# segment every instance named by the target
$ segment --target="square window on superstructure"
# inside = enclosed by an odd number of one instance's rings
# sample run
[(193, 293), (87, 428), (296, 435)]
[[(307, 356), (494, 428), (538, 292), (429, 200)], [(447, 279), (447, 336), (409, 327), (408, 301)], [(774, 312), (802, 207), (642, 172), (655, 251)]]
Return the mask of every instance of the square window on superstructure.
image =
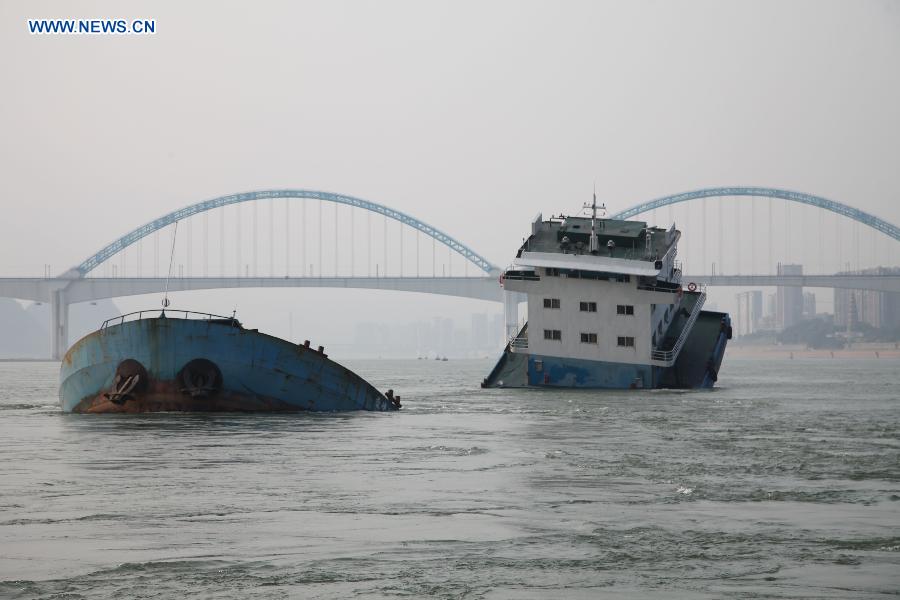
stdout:
[(634, 337), (628, 336), (617, 336), (617, 345), (620, 347), (634, 347), (635, 343), (634, 342)]
[(597, 312), (597, 306), (596, 302), (585, 302), (583, 301), (579, 303), (579, 310), (582, 312)]
[(556, 298), (543, 298), (543, 305), (545, 309), (559, 309), (561, 305), (560, 304), (560, 299)]
[(581, 339), (581, 343), (593, 344), (597, 344), (597, 333), (581, 333), (580, 335)]
[(634, 306), (632, 305), (626, 305), (625, 308), (625, 314), (628, 315), (634, 315)]
[(547, 340), (557, 341), (561, 341), (561, 330), (554, 330), (544, 329), (544, 339)]

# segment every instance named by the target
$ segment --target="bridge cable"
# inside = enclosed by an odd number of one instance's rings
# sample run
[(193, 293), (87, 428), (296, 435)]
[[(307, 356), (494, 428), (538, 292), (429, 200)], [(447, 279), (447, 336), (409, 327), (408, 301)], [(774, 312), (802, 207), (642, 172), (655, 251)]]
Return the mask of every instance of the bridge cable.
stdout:
[(285, 218), (285, 258), (286, 262), (285, 271), (285, 276), (290, 277), (290, 237), (289, 232), (290, 224), (290, 202), (287, 198), (284, 200)]
[(171, 276), (171, 272), (174, 258), (175, 244), (177, 236), (178, 221), (175, 221), (172, 239), (172, 247), (170, 253), (170, 258), (168, 271), (165, 284), (164, 297), (162, 304), (164, 309), (169, 306), (168, 294), (169, 280)]
[(335, 212), (334, 219), (335, 219), (334, 224), (335, 232), (334, 239), (335, 253), (334, 260), (335, 270), (334, 274), (336, 278), (338, 275), (338, 260), (339, 249), (338, 240), (339, 230), (338, 226), (339, 214), (339, 205), (336, 203), (334, 203)]
[(767, 267), (773, 275), (775, 267), (773, 260), (773, 198), (769, 196), (768, 201), (768, 265)]
[(209, 215), (208, 211), (204, 211), (203, 230), (204, 237), (203, 260), (204, 262), (203, 267), (203, 276), (206, 277), (208, 276), (208, 219)]

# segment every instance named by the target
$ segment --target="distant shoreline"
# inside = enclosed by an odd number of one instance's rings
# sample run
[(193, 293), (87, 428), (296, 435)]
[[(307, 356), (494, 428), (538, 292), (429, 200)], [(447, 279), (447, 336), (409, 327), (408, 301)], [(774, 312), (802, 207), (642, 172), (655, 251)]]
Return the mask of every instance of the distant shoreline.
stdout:
[[(726, 348), (726, 358), (769, 359), (802, 359), (806, 358), (821, 359), (865, 359), (869, 360), (888, 359), (900, 359), (900, 349), (889, 348), (879, 349), (837, 349), (833, 351), (829, 350), (768, 346), (741, 346), (732, 344)], [(60, 361), (47, 358), (0, 358), (0, 363), (59, 363)], [(349, 357), (345, 360), (373, 360), (402, 361), (406, 360), (415, 361), (414, 357)], [(477, 360), (490, 360), (487, 358), (452, 358), (456, 361)]]
[(895, 359), (900, 358), (900, 349), (891, 344), (874, 344), (861, 347), (854, 347), (830, 350), (826, 349), (812, 349), (801, 346), (757, 346), (733, 344), (729, 345), (726, 350), (726, 356), (737, 358), (811, 358), (834, 359)]
[(0, 363), (7, 362), (61, 362), (50, 358), (0, 358)]

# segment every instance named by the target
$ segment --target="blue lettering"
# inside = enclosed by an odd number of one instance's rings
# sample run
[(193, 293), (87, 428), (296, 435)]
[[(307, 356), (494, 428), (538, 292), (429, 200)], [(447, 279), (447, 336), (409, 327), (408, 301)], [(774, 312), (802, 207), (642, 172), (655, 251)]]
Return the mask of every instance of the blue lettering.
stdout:
[(155, 34), (155, 20), (136, 20), (132, 22), (132, 33), (144, 33)]
[(155, 19), (139, 19), (131, 21), (123, 19), (27, 19), (28, 30), (32, 34), (128, 34), (132, 33), (141, 34), (155, 34)]

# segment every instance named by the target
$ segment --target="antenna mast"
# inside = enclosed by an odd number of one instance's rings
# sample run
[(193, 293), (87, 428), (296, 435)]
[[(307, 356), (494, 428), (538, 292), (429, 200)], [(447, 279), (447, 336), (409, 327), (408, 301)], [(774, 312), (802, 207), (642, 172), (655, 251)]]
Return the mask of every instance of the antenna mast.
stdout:
[[(594, 184), (593, 198), (591, 205), (584, 204), (584, 208), (591, 208), (591, 226), (590, 243), (589, 248), (591, 253), (594, 254), (599, 251), (599, 243), (596, 231), (596, 226), (595, 224), (597, 216), (596, 191), (596, 184)], [(601, 205), (600, 208), (605, 211), (605, 205)]]

